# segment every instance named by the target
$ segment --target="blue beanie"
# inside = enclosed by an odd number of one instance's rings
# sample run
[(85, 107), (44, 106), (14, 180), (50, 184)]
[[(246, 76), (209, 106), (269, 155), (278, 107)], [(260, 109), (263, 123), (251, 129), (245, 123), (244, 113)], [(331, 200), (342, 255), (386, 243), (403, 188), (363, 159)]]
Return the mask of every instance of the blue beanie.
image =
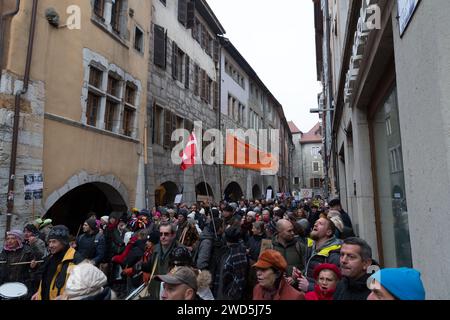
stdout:
[(387, 291), (400, 300), (425, 300), (425, 292), (423, 284), (420, 278), (421, 275), (419, 271), (409, 268), (387, 268), (378, 271), (371, 276), (371, 278), (377, 280)]

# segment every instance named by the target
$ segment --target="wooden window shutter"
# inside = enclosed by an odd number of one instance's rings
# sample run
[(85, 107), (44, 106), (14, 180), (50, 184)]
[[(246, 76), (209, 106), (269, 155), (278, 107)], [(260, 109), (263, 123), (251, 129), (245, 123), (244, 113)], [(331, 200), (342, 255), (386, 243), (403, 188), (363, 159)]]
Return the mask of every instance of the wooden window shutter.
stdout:
[[(171, 136), (173, 132), (177, 129), (177, 118), (176, 114), (171, 112), (172, 128), (172, 129), (170, 133), (170, 140), (171, 140)], [(171, 145), (172, 148), (176, 145), (176, 141), (171, 141)]]
[(195, 15), (195, 1), (192, 0), (187, 3), (187, 5), (186, 28), (189, 29), (193, 28), (194, 27)]
[(156, 129), (155, 131), (156, 124), (156, 113), (157, 115), (156, 108), (156, 104), (154, 101), (153, 105), (153, 109), (152, 126), (152, 144), (156, 143), (155, 142)]
[(160, 67), (165, 69), (166, 67), (166, 36), (164, 28), (160, 26), (154, 24), (154, 64)]
[(314, 188), (314, 179), (312, 178), (310, 178), (310, 187), (313, 188)]
[(203, 49), (206, 49), (207, 48), (208, 34), (206, 27), (202, 24), (201, 26), (202, 26), (201, 32), (202, 36), (201, 44)]
[(173, 79), (177, 79), (178, 70), (177, 69), (177, 62), (178, 52), (178, 48), (174, 40), (172, 43), (172, 75)]
[(194, 18), (194, 23), (192, 28), (191, 30), (192, 36), (195, 40), (199, 40), (197, 38), (197, 29), (198, 27), (197, 22)]
[(220, 58), (220, 50), (219, 41), (215, 39), (213, 41), (213, 56), (214, 62), (218, 63)]
[(201, 72), (201, 98), (204, 100), (206, 100), (206, 84), (207, 78), (205, 70), (202, 69)]
[(163, 144), (165, 148), (170, 148), (171, 142), (171, 130), (172, 126), (171, 119), (171, 112), (167, 109), (165, 109), (164, 112), (164, 139)]
[(213, 100), (213, 105), (214, 109), (218, 110), (220, 105), (219, 88), (219, 84), (218, 82), (214, 82), (213, 96), (214, 102)]
[(185, 26), (186, 26), (187, 20), (187, 0), (178, 0), (178, 18), (179, 22)]
[(194, 70), (194, 94), (197, 96), (199, 96), (199, 66), (196, 64), (195, 63)]
[(185, 88), (188, 89), (189, 89), (190, 75), (190, 59), (188, 55), (186, 53), (185, 58)]

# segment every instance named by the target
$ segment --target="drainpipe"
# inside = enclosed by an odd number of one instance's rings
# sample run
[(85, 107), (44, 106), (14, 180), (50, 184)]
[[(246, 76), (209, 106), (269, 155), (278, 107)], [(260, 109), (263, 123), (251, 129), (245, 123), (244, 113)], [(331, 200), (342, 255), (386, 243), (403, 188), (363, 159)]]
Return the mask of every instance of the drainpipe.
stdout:
[(4, 21), (8, 18), (13, 16), (17, 14), (19, 10), (20, 4), (20, 0), (16, 0), (16, 6), (14, 10), (4, 13), (0, 18), (0, 78), (1, 76), (1, 72), (3, 69), (3, 61), (4, 41), (4, 32), (5, 34), (4, 25)]
[(33, 49), (36, 25), (37, 12), (38, 0), (33, 0), (29, 36), (25, 70), (22, 90), (16, 93), (15, 98), (14, 116), (13, 133), (11, 156), (9, 175), (9, 179), (7, 199), (7, 214), (6, 231), (9, 231), (11, 227), (11, 222), (14, 206), (14, 189), (16, 174), (17, 146), (18, 147), (19, 122), (20, 116), (20, 102), (21, 96), (27, 93), (30, 77), (31, 64)]
[(329, 1), (327, 0), (323, 0), (323, 12), (325, 24), (324, 40), (325, 44), (324, 70), (324, 75), (326, 102), (326, 109), (329, 110), (324, 112), (325, 122), (325, 183), (325, 189), (324, 187), (325, 195), (325, 199), (329, 200), (329, 175), (331, 152), (332, 152), (331, 143), (332, 136), (331, 135), (331, 125), (332, 111), (330, 111), (333, 107), (333, 100), (331, 68), (331, 58), (330, 37), (330, 33), (331, 25), (330, 27)]

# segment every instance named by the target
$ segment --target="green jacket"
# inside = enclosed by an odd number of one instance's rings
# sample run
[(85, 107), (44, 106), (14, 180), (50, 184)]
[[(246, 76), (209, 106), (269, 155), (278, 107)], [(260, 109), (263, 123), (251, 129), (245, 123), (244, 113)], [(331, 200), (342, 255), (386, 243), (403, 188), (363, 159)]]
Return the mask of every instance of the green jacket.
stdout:
[(295, 267), (303, 272), (305, 268), (305, 258), (306, 250), (302, 242), (296, 239), (292, 240), (291, 242), (287, 243), (286, 247), (278, 241), (278, 237), (276, 234), (272, 239), (272, 243), (273, 249), (281, 253), (286, 260), (288, 265), (287, 271), (287, 275), (290, 276), (292, 275), (293, 267)]

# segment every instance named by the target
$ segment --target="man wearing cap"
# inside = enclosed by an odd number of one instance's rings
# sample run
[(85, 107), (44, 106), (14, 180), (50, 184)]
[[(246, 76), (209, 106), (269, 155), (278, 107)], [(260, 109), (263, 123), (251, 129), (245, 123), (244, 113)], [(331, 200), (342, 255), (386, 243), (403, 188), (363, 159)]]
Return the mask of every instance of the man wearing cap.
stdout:
[(266, 249), (260, 256), (257, 262), (253, 266), (256, 270), (257, 279), (258, 283), (253, 290), (253, 300), (304, 300), (305, 298), (302, 292), (298, 291), (288, 284), (285, 278), (285, 273), (287, 269), (287, 263), (283, 256), (278, 251), (270, 249)]
[(159, 275), (155, 276), (155, 280), (163, 282), (162, 300), (194, 300), (199, 299), (197, 296), (197, 291), (198, 287), (197, 282), (197, 277), (195, 273), (191, 268), (187, 267), (174, 267), (168, 274), (164, 275)]
[(0, 261), (4, 263), (0, 263), (0, 285), (9, 282), (19, 282), (23, 283), (27, 286), (28, 290), (32, 289), (32, 283), (30, 275), (30, 264), (16, 265), (11, 264), (33, 261), (34, 257), (29, 246), (23, 244), (24, 236), (20, 230), (7, 231), (7, 235), (2, 252), (0, 254)]
[(53, 227), (48, 236), (48, 246), (50, 254), (45, 260), (38, 271), (41, 275), (41, 280), (38, 291), (33, 295), (32, 300), (55, 300), (56, 298), (64, 293), (66, 282), (71, 270), (74, 265), (81, 262), (83, 258), (80, 254), (76, 253), (75, 249), (71, 248), (69, 244), (69, 231), (67, 227), (63, 225), (58, 225)]
[(91, 260), (94, 265), (98, 266), (103, 261), (105, 254), (105, 243), (104, 236), (99, 233), (96, 222), (96, 218), (88, 218), (84, 223), (82, 228), (84, 233), (79, 236), (76, 240), (76, 248), (77, 252), (85, 258)]
[(380, 270), (371, 276), (371, 284), (370, 286), (371, 292), (366, 300), (425, 300), (425, 290), (421, 278), (420, 272), (414, 269), (408, 268), (388, 268)]

